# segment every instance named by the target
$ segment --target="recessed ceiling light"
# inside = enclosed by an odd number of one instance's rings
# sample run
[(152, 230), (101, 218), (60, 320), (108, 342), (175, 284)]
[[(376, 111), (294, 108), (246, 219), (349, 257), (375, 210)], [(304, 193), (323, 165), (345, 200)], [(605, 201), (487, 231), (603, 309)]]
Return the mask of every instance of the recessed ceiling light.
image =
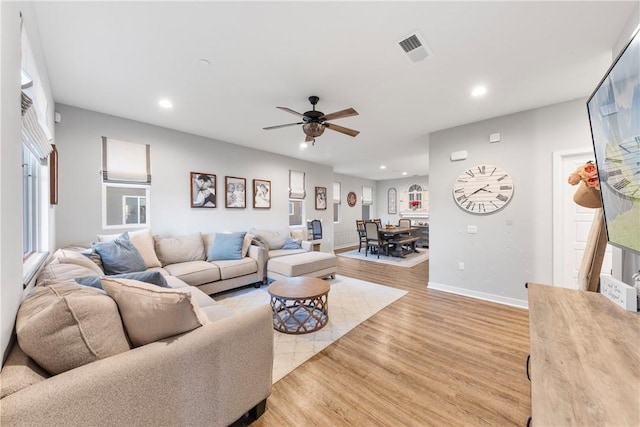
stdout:
[(173, 107), (173, 105), (171, 101), (167, 99), (161, 99), (158, 103), (158, 104), (160, 107), (168, 109)]
[(301, 142), (300, 145), (300, 149), (304, 149), (308, 148), (308, 146), (307, 142)]
[(477, 86), (472, 90), (471, 95), (475, 97), (481, 96), (487, 93), (487, 88), (484, 86)]
[(380, 168), (380, 169), (384, 169), (382, 170), (386, 169), (386, 166), (385, 165), (381, 165)]
[(407, 172), (402, 172), (402, 175), (405, 176), (407, 175)]

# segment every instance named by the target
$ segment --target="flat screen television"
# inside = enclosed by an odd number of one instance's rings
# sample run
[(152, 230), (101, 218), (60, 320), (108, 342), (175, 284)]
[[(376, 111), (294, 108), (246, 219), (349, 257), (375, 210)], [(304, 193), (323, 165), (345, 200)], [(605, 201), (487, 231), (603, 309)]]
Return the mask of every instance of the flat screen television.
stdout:
[(640, 36), (637, 30), (631, 40), (613, 63), (587, 102), (587, 106), (599, 180), (608, 242), (613, 245), (640, 254)]

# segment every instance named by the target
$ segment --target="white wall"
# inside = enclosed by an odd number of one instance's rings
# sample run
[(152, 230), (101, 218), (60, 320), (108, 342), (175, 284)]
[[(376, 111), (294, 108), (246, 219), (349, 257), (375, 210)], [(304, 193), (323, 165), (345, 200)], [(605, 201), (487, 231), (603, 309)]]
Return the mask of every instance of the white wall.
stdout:
[[(411, 185), (418, 184), (422, 186), (423, 190), (429, 190), (429, 181), (428, 176), (414, 176), (414, 177), (391, 180), (378, 181), (377, 191), (378, 209), (378, 215), (381, 219), (383, 223), (389, 222), (397, 225), (401, 217), (400, 213), (406, 209), (400, 202), (403, 192), (407, 191)], [(396, 214), (388, 214), (388, 190), (391, 188), (395, 188), (397, 192), (397, 199)]]
[[(552, 283), (552, 151), (588, 146), (592, 142), (584, 98), (546, 107), (509, 115), (433, 133), (430, 138), (430, 287), (443, 289), (506, 303), (525, 306), (527, 298), (525, 282)], [(452, 187), (458, 175), (473, 165), (482, 163), (500, 165), (513, 176), (515, 190), (513, 198), (504, 209), (490, 215), (472, 215), (457, 207), (452, 198)], [(469, 154), (467, 160), (455, 162), (449, 160), (450, 152), (467, 150)], [(500, 132), (503, 139), (497, 143), (489, 143), (489, 133)], [(467, 234), (467, 225), (477, 225), (478, 234)], [(463, 271), (458, 269), (458, 262), (466, 264)]]
[[(53, 129), (53, 100), (41, 46), (37, 25), (30, 2), (0, 2), (0, 174), (0, 319), (1, 333), (0, 344), (3, 355), (6, 350), (13, 331), (16, 313), (23, 296), (22, 285), (23, 275), (22, 252), (22, 160), (20, 136), (21, 123), (20, 108), (20, 11), (22, 13), (49, 106), (48, 117), (50, 128)], [(54, 208), (46, 207), (46, 212), (52, 221)], [(50, 244), (53, 240), (53, 234), (43, 237)], [(48, 230), (53, 233), (52, 225)], [(45, 167), (44, 174), (49, 173)]]
[[(331, 209), (315, 211), (314, 186), (322, 186), (331, 189), (333, 180), (332, 168), (159, 127), (117, 117), (59, 104), (55, 107), (62, 117), (62, 122), (56, 125), (57, 146), (59, 154), (59, 202), (56, 215), (57, 246), (95, 240), (97, 234), (114, 233), (122, 230), (103, 230), (101, 216), (101, 137), (105, 136), (132, 142), (150, 144), (152, 183), (150, 201), (151, 230), (156, 234), (178, 235), (194, 232), (245, 231), (252, 227), (274, 229), (288, 228), (288, 170), (292, 169), (306, 172), (306, 189), (305, 210), (307, 219), (317, 218), (323, 220), (323, 252), (332, 250), (333, 225)], [(215, 174), (217, 178), (217, 207), (212, 209), (190, 208), (190, 175), (191, 171)], [(247, 209), (225, 209), (224, 204), (224, 176), (247, 178)], [(252, 209), (252, 179), (270, 180), (272, 185), (272, 209)]]
[[(373, 203), (370, 207), (371, 218), (377, 218), (378, 210), (381, 205), (382, 201), (377, 198), (376, 181), (346, 175), (334, 174), (334, 182), (341, 182), (341, 188), (340, 222), (334, 225), (335, 248), (339, 248), (358, 245), (358, 238), (355, 221), (357, 219), (362, 219), (362, 205), (361, 203), (363, 186), (372, 187), (374, 198)], [(346, 200), (348, 192), (354, 192), (357, 196), (357, 201), (355, 206), (349, 207)]]

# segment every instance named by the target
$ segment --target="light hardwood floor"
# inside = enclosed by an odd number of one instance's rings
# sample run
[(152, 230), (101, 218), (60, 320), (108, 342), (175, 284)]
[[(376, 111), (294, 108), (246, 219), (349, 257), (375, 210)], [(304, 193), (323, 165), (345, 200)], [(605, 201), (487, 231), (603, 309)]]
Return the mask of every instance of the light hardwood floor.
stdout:
[(530, 413), (530, 386), (525, 374), (525, 362), (529, 349), (528, 314), (525, 310), (428, 289), (428, 262), (412, 268), (403, 268), (338, 257), (338, 274), (395, 287), (409, 291), (407, 295), (384, 309), (306, 362), (274, 385), (266, 412), (251, 426), (525, 426)]

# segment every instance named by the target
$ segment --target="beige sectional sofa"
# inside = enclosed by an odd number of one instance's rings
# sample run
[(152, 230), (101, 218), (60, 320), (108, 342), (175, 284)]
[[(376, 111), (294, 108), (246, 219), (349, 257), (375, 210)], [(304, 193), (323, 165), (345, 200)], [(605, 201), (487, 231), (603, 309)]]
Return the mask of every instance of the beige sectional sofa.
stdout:
[[(157, 271), (165, 287), (112, 276), (101, 277), (100, 281), (104, 290), (77, 284), (75, 278), (99, 276), (103, 270), (87, 256), (73, 250), (58, 250), (37, 277), (37, 284), (21, 306), (16, 321), (17, 342), (13, 346), (0, 374), (1, 390), (1, 426), (23, 425), (38, 426), (136, 425), (227, 426), (248, 412), (257, 417), (265, 410), (272, 383), (273, 343), (272, 313), (268, 305), (240, 314), (234, 313), (207, 295), (235, 287), (262, 281), (264, 274), (264, 250), (255, 246), (246, 248), (246, 255), (239, 260), (207, 261), (201, 249), (211, 243), (201, 238), (202, 247), (193, 235), (174, 239), (155, 237), (150, 245), (148, 230), (130, 236), (149, 271)], [(104, 236), (101, 240), (108, 241), (112, 236)]]

